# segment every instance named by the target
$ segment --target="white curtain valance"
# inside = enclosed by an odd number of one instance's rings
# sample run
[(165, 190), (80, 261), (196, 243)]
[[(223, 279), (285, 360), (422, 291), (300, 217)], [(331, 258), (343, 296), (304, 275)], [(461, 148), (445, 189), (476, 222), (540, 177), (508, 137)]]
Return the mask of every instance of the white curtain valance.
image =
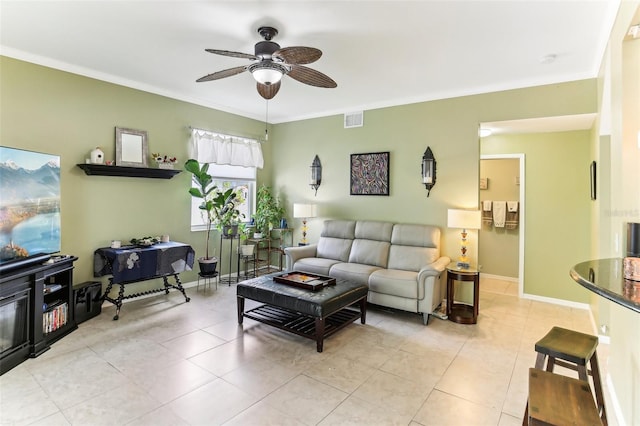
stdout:
[(191, 142), (191, 157), (196, 159), (202, 163), (208, 163), (225, 164), (238, 166), (263, 168), (264, 162), (260, 143), (255, 140), (221, 134), (199, 129), (192, 129)]

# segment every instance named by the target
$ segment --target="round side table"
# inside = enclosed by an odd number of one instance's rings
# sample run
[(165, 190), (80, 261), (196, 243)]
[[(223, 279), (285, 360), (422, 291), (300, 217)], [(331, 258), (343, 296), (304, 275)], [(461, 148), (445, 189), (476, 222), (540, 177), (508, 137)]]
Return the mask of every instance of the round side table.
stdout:
[[(449, 320), (462, 324), (476, 324), (479, 310), (479, 271), (474, 268), (470, 268), (464, 269), (457, 267), (455, 263), (452, 263), (447, 266), (447, 307), (446, 311)], [(473, 305), (458, 303), (454, 303), (454, 281), (469, 282), (473, 282)]]

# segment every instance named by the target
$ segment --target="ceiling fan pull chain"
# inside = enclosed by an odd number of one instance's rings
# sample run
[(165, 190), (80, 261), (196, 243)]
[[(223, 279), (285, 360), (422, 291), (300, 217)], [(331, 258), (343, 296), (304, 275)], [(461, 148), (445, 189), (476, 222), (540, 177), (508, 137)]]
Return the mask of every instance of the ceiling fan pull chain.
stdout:
[(265, 141), (268, 141), (268, 104), (268, 98), (266, 101), (266, 110), (265, 127)]

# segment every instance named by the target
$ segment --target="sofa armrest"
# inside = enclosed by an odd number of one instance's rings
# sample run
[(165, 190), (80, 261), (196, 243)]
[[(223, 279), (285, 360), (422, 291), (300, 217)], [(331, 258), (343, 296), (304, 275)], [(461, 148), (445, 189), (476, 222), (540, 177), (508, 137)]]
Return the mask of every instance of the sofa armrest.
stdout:
[(286, 257), (286, 270), (292, 270), (293, 266), (297, 260), (304, 258), (312, 257), (316, 257), (317, 249), (317, 244), (313, 244), (305, 246), (296, 246), (286, 247), (284, 250)]
[(435, 309), (439, 304), (441, 300), (441, 278), (440, 276), (450, 262), (451, 261), (449, 257), (444, 256), (429, 265), (425, 266), (419, 271), (418, 276), (418, 311), (423, 314), (423, 319), (426, 326), (428, 317)]
[(443, 256), (434, 262), (421, 268), (418, 274), (418, 282), (421, 282), (428, 277), (431, 276), (435, 277), (441, 274), (451, 261), (450, 257)]

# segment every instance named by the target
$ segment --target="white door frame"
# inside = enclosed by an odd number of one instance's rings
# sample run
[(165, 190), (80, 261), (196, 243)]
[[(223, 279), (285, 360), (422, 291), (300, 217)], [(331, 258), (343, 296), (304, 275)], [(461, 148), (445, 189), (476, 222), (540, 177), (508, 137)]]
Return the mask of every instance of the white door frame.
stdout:
[(524, 265), (525, 231), (525, 153), (518, 153), (516, 154), (506, 154), (484, 155), (479, 156), (481, 160), (504, 159), (519, 159), (519, 165), (520, 186), (519, 191), (519, 223), (518, 227), (519, 233), (519, 248), (518, 271), (518, 293), (520, 297), (523, 297), (524, 291)]

